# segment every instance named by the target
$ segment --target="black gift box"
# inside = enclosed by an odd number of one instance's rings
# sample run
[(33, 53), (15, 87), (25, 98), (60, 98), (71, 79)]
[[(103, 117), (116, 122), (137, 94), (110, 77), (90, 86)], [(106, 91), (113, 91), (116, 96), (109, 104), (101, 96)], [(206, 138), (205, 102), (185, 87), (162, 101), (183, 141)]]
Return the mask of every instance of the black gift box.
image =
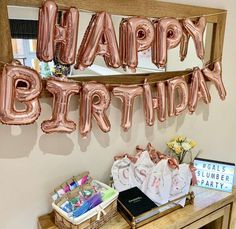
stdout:
[(118, 210), (121, 214), (131, 226), (133, 228), (135, 228), (143, 225), (157, 218), (155, 216), (159, 213), (158, 206), (137, 187), (135, 187), (130, 189), (120, 192), (118, 198)]

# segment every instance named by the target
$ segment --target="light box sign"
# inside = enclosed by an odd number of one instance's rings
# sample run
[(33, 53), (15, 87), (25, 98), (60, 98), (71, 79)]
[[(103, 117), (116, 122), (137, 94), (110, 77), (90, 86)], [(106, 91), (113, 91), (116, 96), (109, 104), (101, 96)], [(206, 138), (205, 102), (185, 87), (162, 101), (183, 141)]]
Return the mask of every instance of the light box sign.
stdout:
[(233, 185), (234, 179), (235, 168), (235, 164), (211, 160), (208, 160), (200, 158), (196, 158), (194, 161), (194, 165), (196, 168), (196, 174), (198, 185), (198, 186), (206, 188), (214, 189), (228, 192), (232, 192)]

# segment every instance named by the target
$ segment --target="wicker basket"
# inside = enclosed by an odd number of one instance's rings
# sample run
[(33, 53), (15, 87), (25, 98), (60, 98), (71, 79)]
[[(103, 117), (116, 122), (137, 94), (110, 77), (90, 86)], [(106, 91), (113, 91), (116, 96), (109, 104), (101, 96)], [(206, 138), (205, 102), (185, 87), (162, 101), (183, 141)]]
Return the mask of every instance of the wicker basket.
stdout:
[(112, 189), (113, 191), (111, 196), (106, 198), (106, 200), (101, 203), (83, 214), (75, 218), (70, 217), (68, 214), (53, 202), (52, 205), (53, 208), (55, 213), (55, 222), (56, 226), (60, 229), (81, 229), (98, 228), (100, 227), (108, 221), (116, 214), (117, 210), (117, 200), (119, 193), (118, 191), (113, 189), (107, 185), (103, 183), (96, 180), (93, 180), (97, 183), (104, 188), (108, 189)]
[(97, 214), (93, 216), (85, 221), (78, 225), (76, 225), (72, 223), (67, 220), (56, 211), (54, 211), (55, 217), (55, 222), (56, 226), (60, 229), (95, 229), (100, 227), (110, 220), (116, 213), (117, 211), (117, 200), (114, 200), (113, 202), (104, 209), (107, 215), (101, 214), (100, 220), (97, 220)]

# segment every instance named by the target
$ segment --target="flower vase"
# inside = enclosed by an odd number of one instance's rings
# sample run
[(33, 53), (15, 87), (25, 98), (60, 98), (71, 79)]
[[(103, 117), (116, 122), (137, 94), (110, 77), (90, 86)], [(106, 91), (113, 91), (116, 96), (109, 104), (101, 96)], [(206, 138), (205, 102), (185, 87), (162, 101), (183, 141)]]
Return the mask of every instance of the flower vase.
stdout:
[(171, 150), (170, 155), (172, 157), (176, 159), (179, 163), (180, 164), (184, 163), (189, 164), (192, 162), (192, 154), (191, 150), (185, 151), (181, 153), (177, 154), (175, 151)]
[(189, 164), (192, 163), (192, 151), (190, 150), (188, 151), (186, 151), (184, 157), (183, 155), (182, 162), (180, 163), (185, 163)]

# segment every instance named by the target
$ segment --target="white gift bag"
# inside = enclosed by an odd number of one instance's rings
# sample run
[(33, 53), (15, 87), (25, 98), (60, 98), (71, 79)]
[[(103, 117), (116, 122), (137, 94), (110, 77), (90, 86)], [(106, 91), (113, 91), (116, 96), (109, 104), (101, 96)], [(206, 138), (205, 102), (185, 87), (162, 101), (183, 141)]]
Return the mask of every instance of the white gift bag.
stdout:
[(131, 162), (128, 158), (127, 156), (124, 157), (115, 161), (112, 166), (111, 171), (113, 178), (115, 188), (120, 192), (126, 190), (130, 188), (130, 180), (129, 175), (130, 177), (130, 166)]
[(161, 205), (167, 203), (169, 199), (171, 187), (172, 172), (168, 165), (168, 159), (163, 159), (151, 169), (144, 183), (143, 182), (142, 190), (146, 195), (158, 205)]
[(130, 187), (134, 187), (137, 186), (140, 190), (142, 187), (143, 183), (150, 172), (150, 171), (154, 166), (155, 165), (152, 161), (147, 150), (146, 152), (146, 150), (141, 153), (140, 153), (139, 157), (136, 162), (137, 163), (131, 163), (130, 166), (129, 175), (130, 183)]
[[(185, 195), (189, 192), (191, 180), (192, 178), (192, 174), (189, 168), (189, 165), (187, 164), (180, 164), (178, 169), (172, 171), (172, 182), (169, 200), (173, 200)], [(181, 200), (175, 202), (175, 203), (181, 205), (183, 208), (185, 205), (186, 198), (182, 198)]]

